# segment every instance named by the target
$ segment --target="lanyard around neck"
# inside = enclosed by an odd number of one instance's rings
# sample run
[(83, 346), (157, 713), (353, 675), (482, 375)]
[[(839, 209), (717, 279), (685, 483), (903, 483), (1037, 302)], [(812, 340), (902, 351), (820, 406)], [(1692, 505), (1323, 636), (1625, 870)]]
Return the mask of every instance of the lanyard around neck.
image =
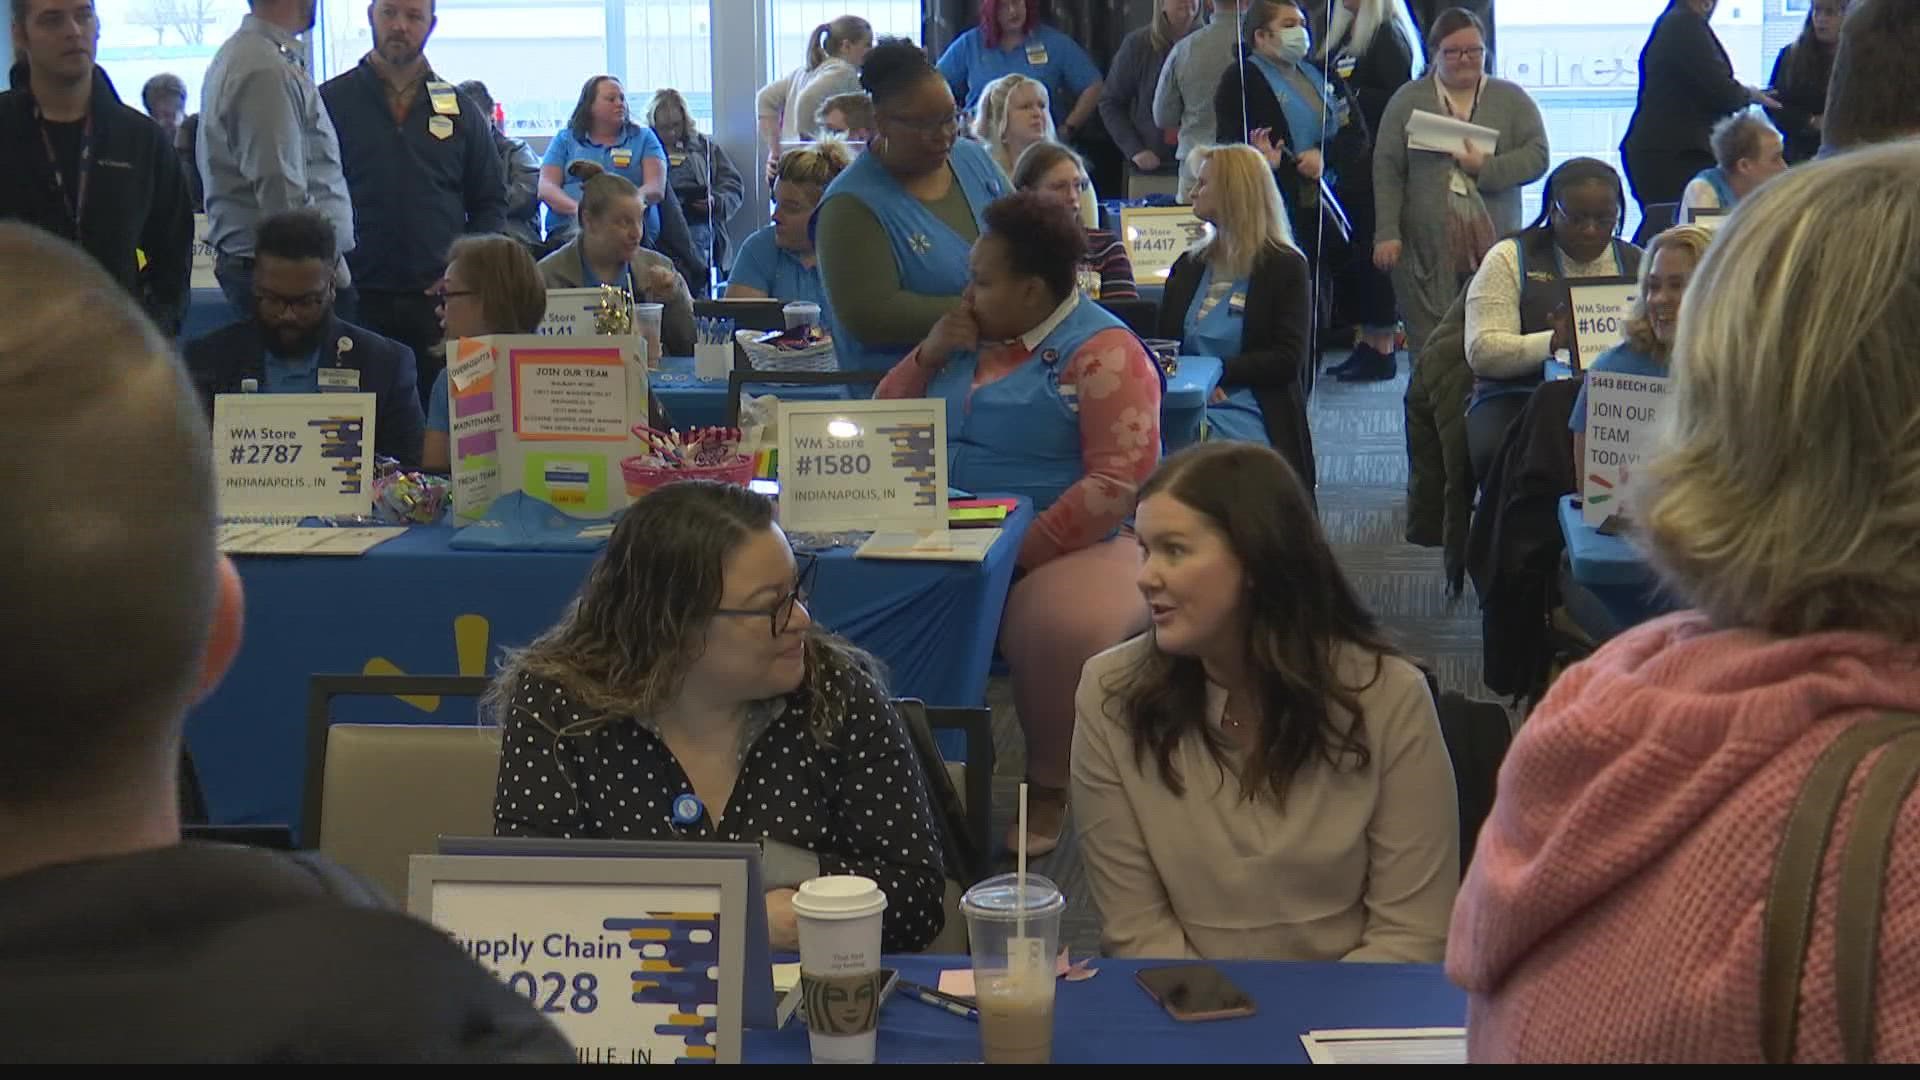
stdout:
[(35, 115), (52, 177), (52, 188), (72, 221), (74, 240), (80, 239), (82, 222), (86, 206), (92, 162), (93, 138), (92, 111), (89, 107), (82, 122), (81, 142), (76, 171), (75, 190), (69, 194), (49, 130), (49, 124), (36, 103)]
[[(1439, 93), (1440, 101), (1448, 116), (1457, 119), (1461, 119), (1453, 107), (1450, 91), (1440, 80), (1436, 72), (1435, 80)], [(1476, 82), (1470, 107), (1465, 119), (1471, 121), (1476, 114), (1486, 79), (1483, 72)]]

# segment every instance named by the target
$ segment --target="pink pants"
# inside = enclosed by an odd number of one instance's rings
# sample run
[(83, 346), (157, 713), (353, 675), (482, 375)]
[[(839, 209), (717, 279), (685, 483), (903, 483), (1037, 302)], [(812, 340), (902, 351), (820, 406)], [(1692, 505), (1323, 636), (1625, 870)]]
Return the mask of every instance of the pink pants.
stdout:
[(1010, 592), (1001, 626), (1000, 649), (1010, 668), (1014, 703), (1026, 737), (1028, 781), (1036, 785), (1063, 788), (1068, 785), (1070, 752), (1075, 714), (1074, 699), (1084, 664), (1094, 655), (1146, 630), (1150, 612), (1135, 582), (1143, 561), (1131, 531), (1052, 560), (1027, 574)]

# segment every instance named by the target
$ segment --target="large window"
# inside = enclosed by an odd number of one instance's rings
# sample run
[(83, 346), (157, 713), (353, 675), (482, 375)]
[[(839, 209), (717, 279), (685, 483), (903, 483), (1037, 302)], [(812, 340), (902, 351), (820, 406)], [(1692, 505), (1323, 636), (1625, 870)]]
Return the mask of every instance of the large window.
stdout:
[(197, 111), (200, 92), (207, 67), (221, 43), (235, 30), (248, 10), (246, 0), (95, 0), (101, 31), (98, 60), (127, 104), (140, 108), (139, 90), (150, 77), (167, 72), (181, 77), (187, 86), (187, 112)]
[(771, 0), (768, 24), (770, 66), (765, 79), (772, 80), (793, 71), (804, 64), (809, 36), (815, 27), (842, 15), (855, 15), (866, 19), (873, 27), (876, 37), (901, 36), (920, 41), (922, 30), (922, 6), (919, 0)]

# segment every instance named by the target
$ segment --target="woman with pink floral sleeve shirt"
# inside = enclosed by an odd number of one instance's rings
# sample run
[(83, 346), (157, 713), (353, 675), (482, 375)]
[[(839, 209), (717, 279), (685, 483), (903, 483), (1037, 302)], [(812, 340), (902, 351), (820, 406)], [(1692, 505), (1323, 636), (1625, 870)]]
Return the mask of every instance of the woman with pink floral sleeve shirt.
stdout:
[(1145, 630), (1149, 614), (1133, 584), (1141, 559), (1128, 525), (1138, 488), (1159, 462), (1161, 375), (1141, 343), (1119, 320), (1078, 293), (1077, 274), (1085, 233), (1075, 219), (1037, 194), (1018, 193), (992, 203), (971, 256), (971, 280), (959, 307), (938, 321), (925, 341), (889, 372), (876, 391), (879, 398), (940, 397), (948, 404), (949, 480), (969, 492), (1029, 496), (1039, 514), (1023, 543), (1001, 630), (1000, 650), (1011, 666), (1015, 705), (1026, 733), (1029, 797), (1028, 853), (1044, 854), (1056, 846), (1064, 819), (1076, 686), (1086, 659)]

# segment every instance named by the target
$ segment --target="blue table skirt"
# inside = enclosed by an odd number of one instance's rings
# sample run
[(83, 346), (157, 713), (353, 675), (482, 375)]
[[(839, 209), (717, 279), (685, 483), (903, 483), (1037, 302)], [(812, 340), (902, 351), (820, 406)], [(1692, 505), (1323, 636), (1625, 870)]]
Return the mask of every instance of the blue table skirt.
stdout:
[[(221, 687), (188, 718), (189, 743), (216, 823), (298, 825), (305, 763), (305, 713), (308, 676), (318, 673), (482, 674), (496, 669), (502, 649), (526, 644), (558, 620), (573, 599), (595, 554), (455, 551), (447, 547), (452, 528), (416, 528), (360, 558), (243, 557), (236, 560), (246, 589), (245, 637), (237, 661)], [(815, 620), (876, 654), (889, 668), (893, 693), (941, 706), (982, 706), (1000, 619), (1020, 544), (1034, 514), (1023, 503), (984, 562), (976, 564), (855, 559), (849, 547), (822, 553), (809, 608)], [(473, 702), (442, 700), (432, 711), (389, 698), (340, 700), (334, 719), (376, 723), (471, 723), (475, 715)]]
[(1582, 510), (1574, 495), (1562, 495), (1558, 508), (1559, 521), (1566, 544), (1570, 575), (1575, 583), (1587, 589), (1606, 609), (1617, 629), (1625, 629), (1686, 606), (1682, 602), (1666, 593), (1648, 560), (1622, 535), (1606, 536), (1584, 522)]
[(226, 298), (222, 290), (216, 289), (194, 289), (190, 291), (189, 304), (183, 320), (181, 340), (189, 341), (206, 335), (244, 318), (249, 314), (235, 310)]
[[(1198, 1023), (1175, 1022), (1136, 984), (1135, 972), (1170, 961), (1095, 960), (1099, 973), (1088, 981), (1057, 985), (1053, 1063), (1308, 1063), (1299, 1035), (1319, 1028), (1464, 1027), (1466, 1010), (1465, 994), (1447, 982), (1440, 966), (1403, 964), (1227, 962), (1216, 965), (1255, 1002), (1256, 1014), (1247, 1018)], [(882, 1008), (876, 1058), (880, 1064), (980, 1062), (979, 1025), (895, 994)], [(797, 1020), (778, 1032), (746, 1031), (743, 1056), (747, 1063), (805, 1063), (810, 1059), (805, 1025)], [(941, 969), (969, 966), (966, 957), (896, 956), (885, 960), (908, 980), (933, 986)]]

